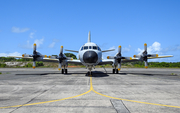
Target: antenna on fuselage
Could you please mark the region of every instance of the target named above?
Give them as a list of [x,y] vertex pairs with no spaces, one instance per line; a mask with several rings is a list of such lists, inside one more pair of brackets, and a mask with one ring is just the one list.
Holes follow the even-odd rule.
[[88,42],[91,42],[91,35],[89,30],[88,38]]

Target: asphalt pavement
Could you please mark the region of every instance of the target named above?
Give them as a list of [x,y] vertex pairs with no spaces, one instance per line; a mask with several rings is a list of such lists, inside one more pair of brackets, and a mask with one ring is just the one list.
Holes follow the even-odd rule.
[[79,112],[88,113],[146,113],[180,113],[180,69],[172,69],[170,68],[166,69],[148,68],[150,69],[136,68],[122,68],[120,74],[112,74],[112,69],[110,68],[105,69],[101,68],[94,69],[92,76],[87,76],[87,69],[81,68],[68,68],[68,74],[61,74],[61,72],[54,68],[38,68],[34,69],[28,68],[0,68],[0,87],[0,113],[53,113],[57,112],[66,113],[81,113]]

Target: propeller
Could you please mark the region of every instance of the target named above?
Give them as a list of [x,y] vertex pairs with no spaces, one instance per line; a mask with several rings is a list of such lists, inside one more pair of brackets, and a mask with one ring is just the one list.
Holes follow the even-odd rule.
[[63,65],[61,65],[63,61],[63,60],[67,59],[66,58],[63,53],[63,46],[61,46],[60,49],[60,53],[58,57],[59,61],[58,71],[59,70],[61,70],[61,66]]
[[38,57],[39,57],[41,56],[37,54],[39,53],[36,51],[36,43],[34,43],[33,48],[33,53],[32,58],[33,56],[33,69],[35,69],[36,65],[36,61]]
[[121,67],[121,59],[131,60],[133,58],[129,57],[123,57],[121,53],[121,46],[118,46],[118,52],[116,56],[108,56],[107,59],[115,59],[117,61],[118,65],[118,71],[120,71]]
[[138,59],[145,62],[145,67],[147,70],[148,66],[148,57],[158,57],[158,54],[148,54],[147,49],[147,44],[145,42],[144,47],[144,52],[140,55],[134,55],[134,58],[140,58]]

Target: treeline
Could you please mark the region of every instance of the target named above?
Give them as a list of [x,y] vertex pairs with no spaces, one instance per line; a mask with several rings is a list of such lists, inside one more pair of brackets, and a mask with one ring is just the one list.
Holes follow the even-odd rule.
[[[169,68],[167,67],[174,68],[180,68],[180,62],[148,62],[148,67],[166,67]],[[139,68],[144,67],[145,63],[144,65],[144,62],[138,61],[137,62],[125,63],[122,65],[129,67],[141,67]]]
[[[180,68],[180,62],[148,62],[148,67],[153,67],[151,68],[155,67],[153,68],[159,67],[159,68],[163,67],[168,68]],[[32,67],[32,61],[34,60],[30,59],[20,59],[5,57],[0,57],[0,67],[7,67],[5,63],[4,65],[4,62],[8,62],[12,61],[11,62],[15,61],[26,62],[28,61],[30,63],[28,63],[23,67]],[[122,66],[129,67],[133,67],[144,68],[144,62],[138,61],[136,62],[132,62],[122,63]],[[40,62],[36,62],[36,66],[38,67],[40,66],[44,66],[43,62],[42,61]],[[111,65],[105,65],[105,67],[111,67]],[[67,54],[67,57],[71,57],[73,56],[69,54],[68,56]],[[76,59],[75,55],[74,58],[75,59]]]
[[24,59],[18,58],[20,59],[16,58],[6,57],[0,57],[0,62],[4,62],[15,61],[33,61],[33,59]]

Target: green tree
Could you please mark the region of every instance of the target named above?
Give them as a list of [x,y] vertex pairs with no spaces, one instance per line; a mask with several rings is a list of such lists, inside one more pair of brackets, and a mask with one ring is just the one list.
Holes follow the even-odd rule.
[[72,57],[73,59],[77,59],[75,55],[71,53],[63,53],[67,56],[65,57]]

